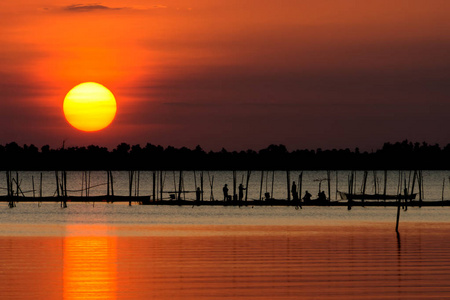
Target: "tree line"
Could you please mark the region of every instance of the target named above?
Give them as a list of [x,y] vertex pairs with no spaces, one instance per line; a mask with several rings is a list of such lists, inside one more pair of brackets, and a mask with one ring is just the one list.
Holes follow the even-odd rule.
[[216,152],[212,151],[206,152],[200,146],[190,149],[185,147],[177,148],[170,146],[165,148],[148,143],[144,146],[121,143],[111,151],[106,148],[93,145],[85,147],[74,147],[53,149],[46,145],[39,149],[33,145],[20,146],[14,142],[4,145],[0,145],[0,169],[5,170],[262,170],[393,170],[416,169],[445,170],[450,169],[450,143],[443,148],[436,144],[432,145],[405,140],[397,143],[384,143],[381,149],[369,152],[357,149],[307,150],[298,150],[288,151],[285,145],[271,145],[258,151],[251,150],[241,151],[228,151],[224,149]]

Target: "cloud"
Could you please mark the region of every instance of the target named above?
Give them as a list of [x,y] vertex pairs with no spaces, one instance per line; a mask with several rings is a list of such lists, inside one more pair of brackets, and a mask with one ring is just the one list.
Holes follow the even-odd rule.
[[[76,4],[65,6],[61,9],[64,11],[71,12],[80,12],[103,11],[109,11],[130,10],[146,10],[161,9],[165,9],[168,7],[164,5],[154,5],[150,7],[113,7],[97,3],[92,3],[94,4]],[[43,9],[48,10],[48,7]]]
[[111,7],[100,4],[94,3],[96,4],[75,4],[67,6],[64,7],[63,10],[71,12],[80,12],[99,11],[118,10],[127,9],[124,7]]

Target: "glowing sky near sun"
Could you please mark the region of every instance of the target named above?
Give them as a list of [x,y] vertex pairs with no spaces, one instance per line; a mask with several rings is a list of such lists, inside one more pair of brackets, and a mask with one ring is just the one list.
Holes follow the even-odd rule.
[[[219,150],[223,147],[229,150],[260,149],[272,144],[285,144],[289,148],[377,148],[387,141],[411,140],[445,144],[450,142],[450,135],[444,129],[450,127],[450,86],[448,79],[450,44],[450,2],[446,0],[353,1],[347,0],[226,1],[146,0],[83,2],[47,0],[41,1],[16,0],[0,2],[0,144],[16,141],[20,144],[50,145],[58,148],[65,139],[67,146],[96,144],[113,148],[121,142],[195,147],[198,143],[205,149]],[[67,92],[77,84],[88,81],[99,82],[114,91],[117,102],[117,115],[112,125],[99,132],[87,134],[73,129],[64,119],[62,103]]]

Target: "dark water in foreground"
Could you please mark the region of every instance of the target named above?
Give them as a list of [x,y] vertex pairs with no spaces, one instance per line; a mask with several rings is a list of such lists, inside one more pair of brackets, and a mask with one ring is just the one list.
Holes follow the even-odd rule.
[[[0,208],[0,299],[295,299],[403,299],[450,298],[450,223],[443,222],[448,209],[432,208],[403,211],[400,237],[395,234],[395,209],[387,208],[356,209],[350,213],[344,209],[326,208],[307,208],[297,211],[292,208],[259,209],[243,208],[208,208],[191,210],[175,207],[128,207],[124,205],[99,205],[95,207],[81,204],[62,210],[53,205],[44,206],[37,210],[34,206],[22,204],[16,209]],[[375,221],[377,215],[386,217]]]

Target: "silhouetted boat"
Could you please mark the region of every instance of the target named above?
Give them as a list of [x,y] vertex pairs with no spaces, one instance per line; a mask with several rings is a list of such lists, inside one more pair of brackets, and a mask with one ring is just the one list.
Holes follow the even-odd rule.
[[373,194],[352,194],[338,191],[342,200],[395,200],[402,199],[413,200],[415,199],[417,194],[415,193],[407,195],[403,195]]

